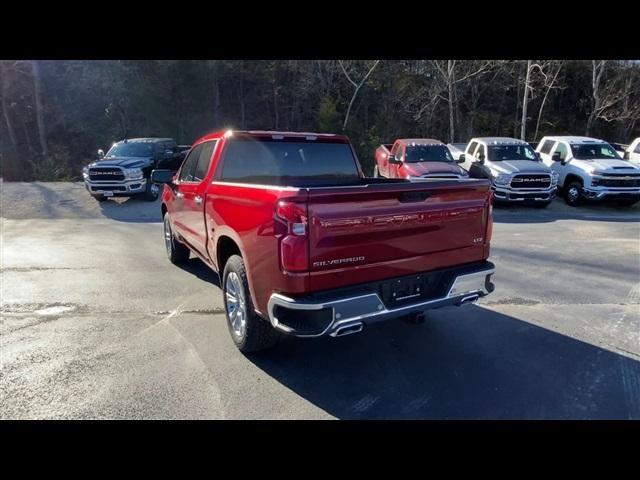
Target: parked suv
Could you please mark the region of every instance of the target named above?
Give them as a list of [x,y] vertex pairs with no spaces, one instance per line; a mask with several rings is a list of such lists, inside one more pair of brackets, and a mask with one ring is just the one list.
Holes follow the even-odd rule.
[[464,154],[460,155],[459,161],[463,162],[472,178],[485,178],[491,180],[495,202],[524,203],[531,204],[543,208],[549,205],[555,196],[557,188],[558,175],[542,163],[540,158],[528,143],[514,138],[498,137],[472,138],[467,146]]
[[164,240],[168,258],[174,263],[184,262],[193,253],[219,274],[228,327],[236,346],[245,353],[273,346],[281,333],[302,337],[339,336],[357,333],[371,323],[449,305],[464,305],[492,292],[494,265],[488,261],[492,228],[491,186],[486,180],[428,179],[409,180],[366,178],[347,137],[328,134],[254,131],[216,132],[197,141],[176,175],[166,170],[154,170],[151,179],[164,184],[161,209],[164,220]]
[[155,201],[159,195],[160,187],[149,180],[152,169],[161,167],[173,170],[177,170],[186,153],[184,146],[178,146],[175,140],[168,138],[135,138],[124,140],[114,143],[105,156],[100,149],[98,153],[98,160],[90,164],[83,169],[83,176],[86,189],[97,201],[103,201],[111,197],[134,196],[139,195],[150,201]]
[[629,206],[634,204],[640,200],[640,168],[627,161],[622,159],[610,144],[602,140],[593,138],[574,136],[547,136],[542,139],[538,146],[538,151],[546,165],[559,174],[559,184],[567,204],[573,206],[578,206],[582,200],[616,199],[620,205]]

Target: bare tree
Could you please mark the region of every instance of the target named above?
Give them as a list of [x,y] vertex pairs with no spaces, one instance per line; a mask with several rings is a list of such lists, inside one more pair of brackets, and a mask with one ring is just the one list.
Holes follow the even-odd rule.
[[35,111],[38,129],[38,135],[42,156],[46,159],[48,156],[48,149],[46,135],[44,117],[44,112],[42,99],[41,82],[38,61],[30,61],[33,74],[35,107]]
[[13,125],[9,114],[8,99],[9,76],[4,61],[0,61],[0,101],[3,113],[3,117],[7,126],[7,129],[11,143],[16,152],[18,148],[17,140]]
[[492,61],[484,61],[477,65],[473,62],[454,60],[448,60],[444,61],[432,61],[443,82],[447,94],[446,98],[441,96],[441,99],[447,102],[449,114],[449,143],[455,142],[455,122],[457,106],[457,101],[456,88],[458,84],[488,71],[492,65]]
[[592,67],[591,72],[592,79],[591,83],[592,89],[591,93],[592,97],[591,104],[592,106],[590,114],[588,118],[586,129],[586,135],[589,136],[591,132],[594,123],[602,109],[601,87],[603,75],[608,64],[608,60],[592,60]]
[[538,113],[535,132],[533,139],[535,141],[537,140],[539,128],[542,116],[542,114],[549,92],[554,88],[556,88],[556,81],[564,63],[563,61],[558,61],[554,62],[552,60],[546,74],[544,69],[540,70],[544,78],[544,85],[543,87],[545,91]]
[[376,60],[358,84],[355,82],[348,73],[344,66],[342,61],[339,59],[339,64],[344,74],[348,80],[355,88],[354,92],[349,103],[345,117],[343,125],[343,130],[346,129],[348,122],[351,109],[354,102],[358,93],[361,88],[365,83],[373,71],[380,61],[381,60]]

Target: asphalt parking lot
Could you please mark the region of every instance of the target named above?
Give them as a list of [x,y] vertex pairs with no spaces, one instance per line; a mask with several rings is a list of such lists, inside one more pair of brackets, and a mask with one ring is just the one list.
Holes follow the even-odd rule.
[[287,339],[275,351],[246,358],[236,350],[227,331],[216,276],[195,258],[184,269],[174,266],[165,258],[159,204],[129,198],[99,203],[91,199],[80,183],[2,183],[1,270],[2,322],[0,326],[0,418],[219,419],[640,419],[640,209],[600,205],[571,209],[558,199],[548,209],[496,208],[491,260],[496,264],[496,291],[475,305],[432,311],[425,324],[416,326],[394,321],[370,327],[360,334],[335,339],[305,340]]

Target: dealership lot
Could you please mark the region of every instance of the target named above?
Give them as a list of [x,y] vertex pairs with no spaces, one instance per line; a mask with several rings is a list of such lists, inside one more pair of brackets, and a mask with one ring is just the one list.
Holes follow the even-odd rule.
[[640,419],[640,207],[624,208],[604,204],[572,209],[557,199],[548,209],[496,208],[491,260],[496,264],[496,291],[476,305],[430,312],[427,324],[415,326],[393,321],[371,327],[360,334],[337,339],[305,340],[286,339],[276,350],[248,358],[237,351],[228,335],[216,276],[195,258],[184,268],[174,266],[165,258],[159,204],[127,199],[98,203],[90,198],[81,183],[3,183],[2,188],[2,302],[0,391],[0,418],[171,418],[382,419],[386,418],[465,419],[521,418],[530,419]]

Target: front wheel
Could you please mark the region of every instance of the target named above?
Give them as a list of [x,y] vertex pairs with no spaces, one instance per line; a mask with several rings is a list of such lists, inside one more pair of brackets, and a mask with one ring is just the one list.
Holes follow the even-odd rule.
[[581,202],[581,191],[582,187],[581,183],[577,182],[572,182],[566,186],[564,190],[564,194],[565,202],[570,206],[578,206]]
[[158,184],[151,182],[151,179],[147,179],[147,183],[145,193],[144,191],[143,198],[147,201],[154,201],[158,199],[160,191],[160,187]]
[[244,353],[254,352],[271,348],[278,342],[280,335],[269,323],[259,318],[255,313],[249,290],[245,266],[242,257],[238,255],[233,255],[228,260],[225,266],[222,280],[225,314],[232,339],[239,350]]

